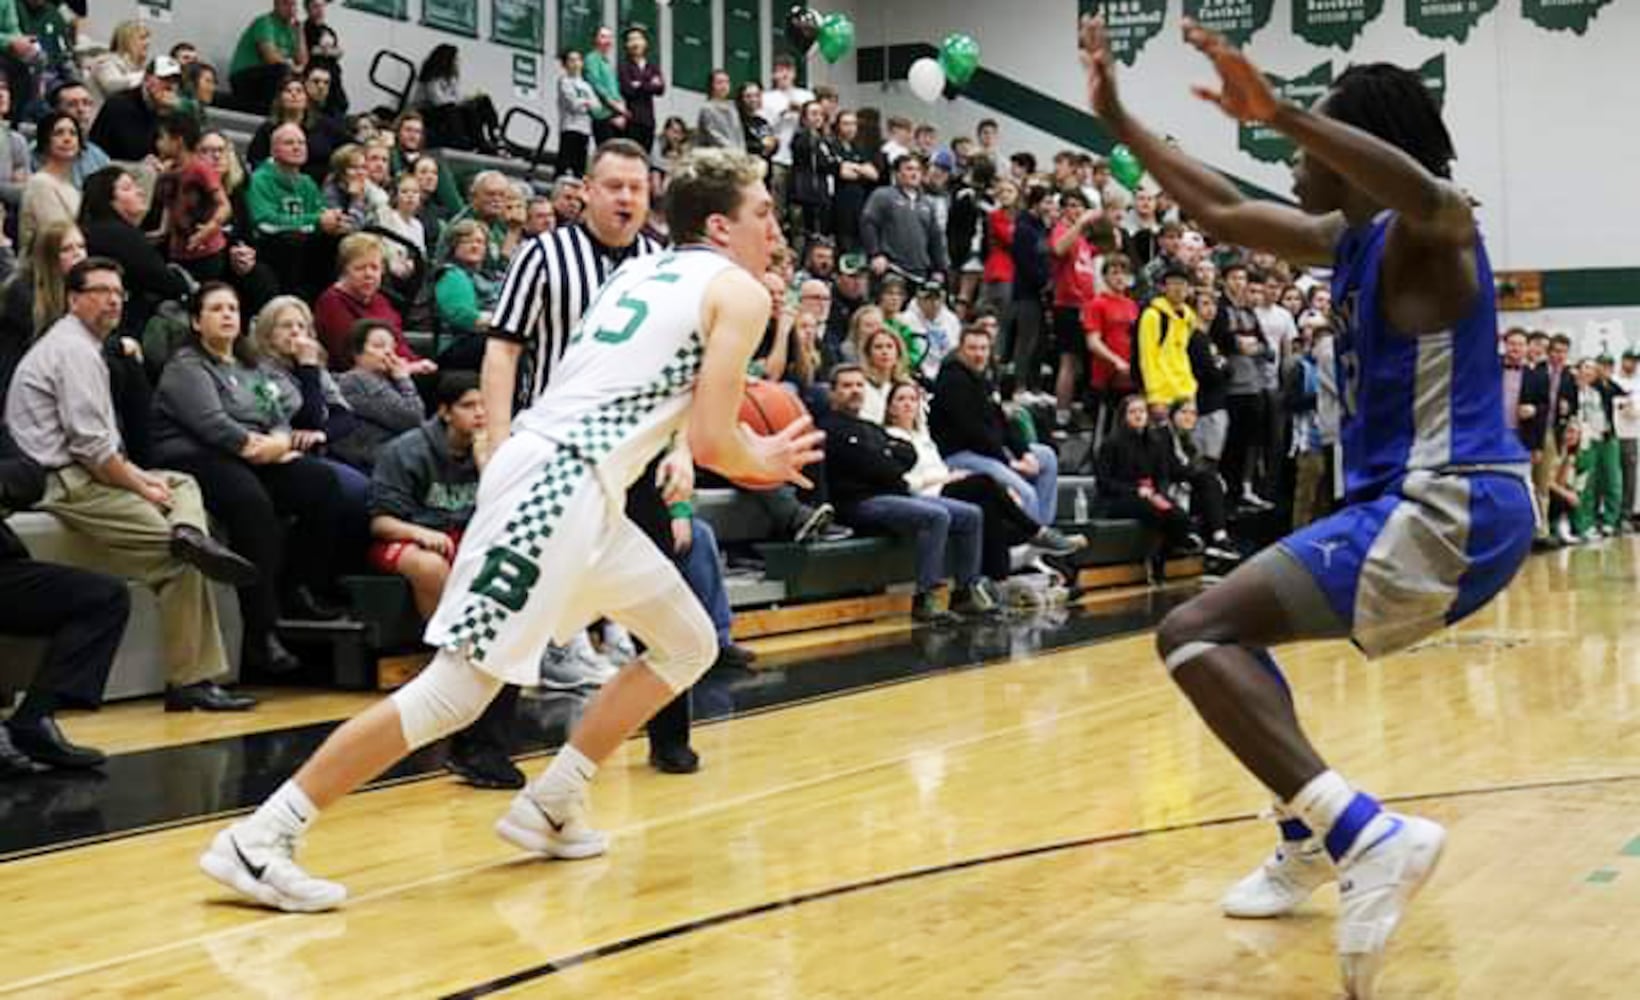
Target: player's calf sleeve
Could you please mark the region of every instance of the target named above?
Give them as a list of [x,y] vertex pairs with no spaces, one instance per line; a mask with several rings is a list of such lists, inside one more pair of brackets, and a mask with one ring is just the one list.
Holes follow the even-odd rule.
[[416,749],[465,728],[474,722],[500,691],[504,682],[476,668],[461,654],[442,649],[422,673],[391,696],[400,715],[401,730],[410,749]]

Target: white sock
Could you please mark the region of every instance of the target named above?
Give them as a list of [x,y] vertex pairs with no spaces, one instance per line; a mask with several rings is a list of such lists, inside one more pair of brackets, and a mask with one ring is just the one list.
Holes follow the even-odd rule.
[[1317,836],[1325,836],[1354,797],[1355,791],[1336,771],[1328,770],[1317,776],[1304,786],[1287,805],[1288,809],[1297,815]]
[[528,794],[539,801],[567,798],[583,794],[598,770],[598,766],[572,745],[566,744],[557,754],[547,770],[530,784]]
[[300,838],[319,816],[319,810],[293,780],[287,780],[253,814],[249,821],[277,834]]

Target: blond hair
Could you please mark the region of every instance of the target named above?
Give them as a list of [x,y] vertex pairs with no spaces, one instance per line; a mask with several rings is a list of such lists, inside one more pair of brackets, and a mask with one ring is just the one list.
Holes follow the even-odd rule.
[[762,184],[765,172],[765,162],[742,151],[717,148],[695,149],[681,158],[668,183],[668,217],[674,242],[678,244],[697,242],[705,237],[707,219],[713,215],[731,216],[740,208],[745,188]]
[[112,33],[109,46],[111,52],[127,57],[131,56],[137,39],[151,34],[147,25],[139,20],[128,20],[119,23]]
[[355,263],[369,256],[384,257],[384,248],[381,241],[377,236],[367,233],[355,233],[342,238],[337,253],[337,263],[340,271],[345,271]]

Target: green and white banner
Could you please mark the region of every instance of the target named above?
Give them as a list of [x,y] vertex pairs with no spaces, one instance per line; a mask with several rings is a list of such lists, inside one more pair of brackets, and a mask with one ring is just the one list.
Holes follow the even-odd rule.
[[[1238,148],[1261,162],[1274,163],[1291,162],[1296,158],[1297,146],[1285,135],[1262,123],[1246,124],[1238,125]],[[1319,65],[1304,75],[1290,79],[1271,74],[1265,74],[1280,99],[1307,107],[1327,92],[1334,80],[1332,66],[1330,60]]]
[[761,49],[762,41],[761,6],[758,0],[724,0],[724,66],[736,88],[746,80],[760,81],[763,75]]
[[[343,7],[397,20],[403,21],[408,19],[408,0],[343,0]],[[163,0],[169,7],[170,0]]]
[[472,38],[478,38],[478,0],[423,0],[421,25]]
[[518,99],[526,101],[534,101],[540,97],[540,60],[535,54],[515,53],[512,58],[512,82],[514,92]]
[[672,0],[672,85],[695,92],[706,92],[713,63],[713,23],[710,0]]
[[1405,23],[1420,34],[1430,38],[1450,38],[1463,42],[1482,17],[1494,10],[1499,0],[1405,0]]
[[558,0],[558,22],[557,45],[559,53],[573,48],[584,55],[591,50],[597,31],[603,19],[603,4],[592,0]]
[[1352,46],[1366,25],[1382,13],[1383,0],[1293,0],[1292,15],[1294,33],[1314,45],[1336,47],[1347,50]]
[[1611,0],[1522,0],[1522,13],[1529,20],[1543,28],[1551,30],[1568,30],[1580,35],[1584,34],[1599,10],[1608,4]]
[[1124,65],[1132,66],[1140,52],[1149,41],[1161,32],[1166,16],[1167,0],[1078,0],[1078,19],[1082,14],[1103,13],[1112,54]]
[[1438,108],[1444,109],[1444,100],[1447,88],[1446,57],[1444,53],[1432,58],[1421,65],[1418,71],[1423,84],[1433,97]]
[[531,52],[542,52],[544,47],[544,0],[492,0],[491,41]]
[[1267,26],[1271,17],[1274,0],[1183,0],[1183,11],[1185,16],[1193,19],[1205,27],[1224,35],[1238,46],[1244,46],[1254,34]]

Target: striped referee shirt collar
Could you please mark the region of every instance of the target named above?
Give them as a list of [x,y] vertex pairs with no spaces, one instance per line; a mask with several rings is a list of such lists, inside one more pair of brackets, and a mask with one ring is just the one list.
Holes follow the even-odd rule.
[[596,252],[614,261],[622,261],[641,252],[646,239],[657,247],[665,245],[663,241],[654,238],[645,230],[640,230],[631,243],[623,247],[614,247],[601,241],[584,221],[577,220],[571,228],[579,230],[592,245]]

